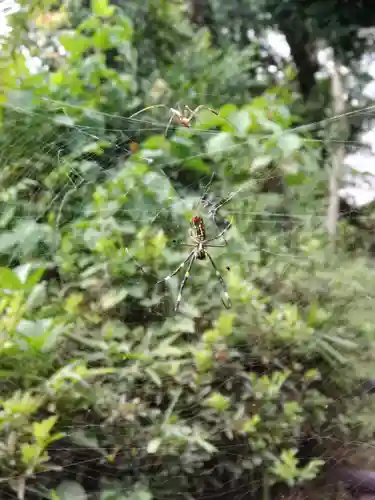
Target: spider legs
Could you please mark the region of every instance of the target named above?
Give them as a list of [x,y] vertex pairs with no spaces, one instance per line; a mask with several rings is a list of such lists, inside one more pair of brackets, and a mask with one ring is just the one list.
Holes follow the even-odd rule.
[[179,119],[180,120],[182,115],[181,115],[180,111],[177,110],[173,108],[170,108],[170,111],[171,115],[166,128],[165,133],[165,137],[166,137],[170,126],[175,118]]
[[[225,232],[229,230],[232,225],[232,222],[229,222],[224,229],[219,234],[214,237],[207,240],[206,239],[206,243],[208,243],[215,240],[220,238],[223,237],[225,242],[227,242],[226,241],[223,235],[225,234]],[[211,244],[210,246],[212,246]]]
[[178,312],[179,307],[182,297],[182,292],[187,281],[190,276],[190,272],[193,264],[197,257],[195,252],[195,250],[193,254],[192,254],[188,265],[183,278],[180,285],[178,294],[174,310],[176,311],[174,312]]
[[[224,199],[220,201],[210,208],[209,209],[209,214],[210,216],[213,220],[217,228],[218,228],[216,221],[218,212],[219,212],[220,208],[221,208],[233,199],[237,194],[243,190],[243,187],[240,187],[240,188],[233,192],[227,197]],[[211,184],[213,177],[214,176],[212,176],[206,188],[203,196],[207,196],[207,191],[208,191],[207,187]],[[222,219],[224,220],[222,221],[226,223],[226,228],[232,226],[230,225],[233,224],[226,219]],[[224,235],[223,238],[226,244],[227,242]]]
[[221,285],[222,286],[225,299],[221,298],[223,304],[226,309],[230,309],[232,305],[228,291],[224,280],[222,276],[210,254],[206,250],[205,252],[211,263],[215,271],[217,278]]
[[188,119],[189,123],[202,109],[210,110],[209,111],[218,116],[219,114],[218,112],[204,105],[200,105],[195,108],[195,110],[191,110],[191,109],[189,106],[185,105],[185,110],[189,112],[190,114]]
[[[177,245],[180,247],[195,247],[196,249],[196,245],[182,243]],[[222,248],[228,246],[225,244],[221,245],[207,245],[211,248],[213,247],[216,248]]]
[[187,281],[190,275],[190,271],[194,262],[196,259],[196,245],[194,245],[194,249],[190,252],[186,259],[178,266],[174,272],[161,280],[157,282],[157,284],[162,282],[167,281],[176,274],[177,274],[180,269],[184,267],[187,261],[188,265],[183,278],[180,285],[175,306],[174,310],[177,312],[182,298],[182,292]]
[[162,283],[163,281],[167,281],[172,277],[178,273],[181,268],[183,268],[187,261],[192,257],[195,252],[195,248],[196,246],[194,244],[194,249],[190,252],[186,259],[175,269],[175,271],[161,280],[159,280],[156,284]]
[[162,104],[155,104],[157,105],[153,105],[146,107],[131,115],[128,119],[131,119],[140,114],[146,111],[150,110],[154,108],[167,107],[166,105]]

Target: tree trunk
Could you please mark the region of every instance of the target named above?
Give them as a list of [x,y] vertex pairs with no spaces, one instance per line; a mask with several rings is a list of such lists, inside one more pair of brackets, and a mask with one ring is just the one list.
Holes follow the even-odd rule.
[[199,27],[207,27],[211,35],[212,43],[215,47],[219,47],[219,33],[218,33],[211,6],[208,0],[190,0],[190,15],[192,23]]
[[315,72],[319,71],[319,64],[317,58],[317,49],[315,39],[307,27],[306,19],[302,13],[297,10],[285,7],[280,9],[275,19],[278,24],[279,28],[285,36],[288,44],[290,48],[292,57],[296,67],[299,86],[304,100],[307,101],[316,84]]
[[[345,154],[345,148],[343,143],[337,142],[333,142],[331,157],[331,167],[329,175],[329,202],[327,216],[327,229],[333,248],[336,246],[337,230],[337,224],[339,217],[339,193],[342,170]],[[345,112],[345,102],[344,87],[340,71],[340,67],[334,55],[333,60],[331,78],[331,87],[332,107],[334,116],[343,115]],[[343,140],[343,126],[335,127],[334,139]],[[344,116],[341,120],[345,120]]]

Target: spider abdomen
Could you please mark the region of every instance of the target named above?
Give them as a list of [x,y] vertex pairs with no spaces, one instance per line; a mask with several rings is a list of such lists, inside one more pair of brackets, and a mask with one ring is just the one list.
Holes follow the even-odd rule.
[[199,241],[202,242],[206,240],[206,232],[204,223],[202,218],[198,216],[193,216],[192,221],[193,229],[195,238]]
[[196,257],[200,260],[204,260],[206,257],[206,252],[204,250],[200,250],[202,251],[197,252]]

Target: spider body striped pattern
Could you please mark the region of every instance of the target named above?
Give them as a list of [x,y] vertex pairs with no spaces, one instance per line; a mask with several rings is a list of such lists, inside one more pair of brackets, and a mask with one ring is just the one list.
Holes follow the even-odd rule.
[[[194,216],[192,220],[192,223],[191,236],[193,240],[196,240],[197,244],[202,243],[206,240],[206,235],[205,226],[203,220],[203,219],[198,216]],[[204,260],[206,258],[206,254],[204,250],[205,249],[200,249],[197,254],[197,258],[200,260]]]
[[223,278],[207,248],[225,247],[227,244],[213,244],[211,243],[221,238],[227,230],[231,227],[231,222],[226,226],[224,230],[212,238],[207,239],[205,225],[202,217],[194,216],[191,221],[190,236],[194,244],[185,243],[181,243],[180,246],[193,248],[186,258],[171,274],[156,283],[166,282],[175,275],[186,265],[186,270],[180,285],[175,307],[175,312],[178,311],[182,297],[182,293],[186,283],[190,276],[190,273],[193,265],[196,260],[202,260],[209,259],[214,270],[217,278],[222,288],[225,299],[221,298],[224,307],[228,309],[231,307],[231,302],[227,288]]

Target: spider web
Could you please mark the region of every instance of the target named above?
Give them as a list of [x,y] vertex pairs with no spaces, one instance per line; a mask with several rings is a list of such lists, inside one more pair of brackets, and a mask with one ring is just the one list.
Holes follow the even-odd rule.
[[[87,491],[107,490],[108,498],[146,498],[141,486],[139,491],[133,485],[149,479],[152,487],[165,494],[173,481],[169,470],[175,470],[175,482],[181,481],[181,492],[189,488],[183,483],[182,465],[158,462],[149,444],[156,447],[155,436],[139,443],[132,422],[142,417],[143,406],[147,406],[138,396],[141,387],[150,384],[148,404],[156,421],[164,422],[163,399],[172,375],[165,365],[175,366],[178,348],[166,342],[164,344],[165,354],[156,349],[162,340],[167,341],[166,332],[183,332],[184,344],[193,347],[189,366],[197,361],[197,352],[204,351],[209,340],[209,328],[218,323],[220,328],[220,309],[213,316],[210,309],[219,289],[210,266],[199,266],[185,288],[181,316],[169,315],[181,275],[165,290],[165,307],[160,307],[160,295],[143,297],[145,287],[138,289],[144,280],[158,280],[182,262],[184,251],[171,251],[160,269],[161,258],[157,244],[167,253],[174,238],[186,237],[192,213],[204,213],[207,228],[214,235],[233,219],[233,228],[227,233],[228,247],[212,253],[230,289],[234,312],[247,310],[250,332],[247,339],[236,339],[232,343],[225,336],[214,345],[216,370],[223,370],[221,380],[218,377],[216,391],[231,394],[237,377],[227,373],[226,360],[238,357],[240,363],[249,366],[253,372],[280,369],[265,353],[275,356],[282,366],[289,366],[291,355],[302,352],[301,339],[289,337],[287,343],[273,338],[274,330],[265,331],[256,324],[270,305],[260,295],[257,286],[259,279],[268,284],[289,279],[289,288],[276,284],[269,294],[297,304],[301,283],[306,283],[311,301],[321,292],[322,282],[350,316],[350,298],[362,296],[362,310],[371,318],[373,294],[371,270],[348,272],[344,264],[332,257],[336,282],[332,273],[321,267],[326,262],[326,249],[313,253],[306,240],[325,231],[326,207],[317,203],[317,211],[308,212],[302,204],[300,212],[286,213],[281,210],[264,209],[265,202],[255,189],[260,185],[279,178],[275,167],[265,170],[262,165],[253,168],[248,159],[254,146],[246,139],[215,149],[213,152],[204,147],[209,142],[221,137],[222,131],[201,128],[199,120],[191,130],[171,127],[173,148],[186,148],[192,135],[202,141],[200,150],[170,161],[169,152],[160,147],[167,119],[147,117],[132,120],[49,101],[46,113],[12,108],[0,149],[2,171],[0,248],[7,264],[16,266],[32,259],[35,264],[59,270],[60,283],[58,293],[53,285],[49,292],[54,303],[55,295],[70,296],[69,286],[79,287],[103,310],[113,297],[109,284],[123,280],[141,302],[162,324],[155,334],[147,328],[136,335],[130,330],[107,333],[104,327],[93,327],[83,338],[76,331],[66,333],[75,361],[67,363],[65,371],[47,381],[53,394],[57,378],[69,394],[95,396],[95,405],[84,413],[78,413],[73,424],[65,424],[66,436],[52,445],[47,472],[34,473],[28,491],[30,495],[40,493],[43,486],[72,479],[72,472],[77,465],[84,471],[83,483]],[[202,389],[194,404],[181,400],[178,392],[164,411],[181,416],[191,450],[202,449],[193,460],[191,481],[203,462],[211,463],[205,491],[196,490],[200,498],[212,498],[217,487],[239,499],[246,498],[260,487],[260,480],[254,476],[248,483],[226,480],[226,464],[219,460],[230,455],[239,464],[250,459],[242,443],[230,443],[230,435],[213,461],[206,443],[194,439],[192,432],[202,425],[197,415],[208,395]],[[123,350],[116,353],[120,360],[129,357],[119,381],[119,393],[110,394],[110,383],[94,380],[89,383],[78,376],[76,359],[79,359],[83,344],[94,349],[92,364],[98,351],[109,349],[111,335]],[[357,442],[311,434],[311,447],[308,451],[312,457],[321,444],[329,441],[333,454],[326,457],[335,468],[355,458],[359,448],[369,469],[372,444],[368,444],[368,455],[363,452],[367,437],[359,436]],[[301,134],[302,151],[320,154],[311,144],[324,142],[318,137],[326,123],[342,121],[342,116],[294,128],[293,133]],[[65,263],[75,238],[88,254],[100,255],[98,268],[92,267],[89,256],[80,269],[72,262]],[[226,169],[195,174],[181,183],[186,165],[209,156],[212,166],[226,162]],[[207,417],[211,438],[222,438],[226,422],[221,416],[217,422]],[[124,234],[120,245],[105,250],[103,240],[110,234]],[[225,176],[234,176],[246,162],[250,163],[247,175],[234,182],[225,182]],[[98,123],[110,118],[115,123],[110,141]],[[301,186],[301,198],[310,196],[319,186],[306,183]],[[345,121],[360,114],[371,116],[374,107],[346,114]],[[188,390],[190,371],[181,369],[180,380]],[[138,144],[138,134],[158,135],[158,143],[148,138]],[[343,373],[332,365],[332,371],[325,375],[333,381]],[[151,356],[163,365],[158,372],[149,366]],[[349,151],[362,146],[359,142],[343,141]],[[128,469],[116,469],[119,456],[128,463]],[[76,125],[76,116],[83,114],[88,121],[84,125]],[[155,255],[149,255],[147,243],[153,238]],[[3,383],[16,391],[18,385],[10,378]],[[170,421],[168,432],[184,432]],[[280,331],[285,320],[282,310],[278,310]],[[93,434],[99,432],[106,447],[102,447]],[[134,365],[141,364],[143,373],[134,375]],[[272,139],[272,134],[262,134],[256,141]],[[371,408],[368,410],[369,436],[371,435]],[[58,115],[48,110],[48,106],[62,110]],[[261,270],[254,269],[262,261],[267,263]],[[304,499],[317,492],[303,491]],[[343,403],[352,392],[342,393]],[[8,490],[3,491],[4,498],[12,498]],[[276,227],[273,238],[267,227]],[[76,489],[75,498],[86,497]],[[116,449],[115,437],[123,439]],[[279,134],[280,137],[288,136],[290,129]],[[114,308],[123,312],[120,301]],[[301,498],[296,491],[289,498]],[[128,267],[120,268],[122,259]],[[142,225],[147,225],[147,231],[142,232]],[[42,363],[46,356],[38,354]]]

